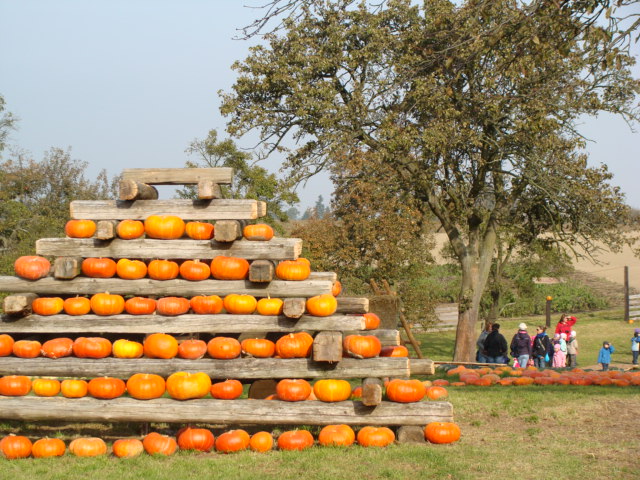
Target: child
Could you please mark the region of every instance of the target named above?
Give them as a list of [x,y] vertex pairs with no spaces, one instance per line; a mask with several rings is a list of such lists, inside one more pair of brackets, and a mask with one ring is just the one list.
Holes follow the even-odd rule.
[[554,352],[552,362],[552,368],[564,368],[566,365],[566,353],[561,349],[561,345],[557,342],[554,346]]
[[640,351],[640,328],[636,328],[634,331],[634,335],[631,339],[631,349],[633,358],[632,361],[633,365],[638,365],[638,359]]
[[567,343],[567,366],[574,368],[578,367],[577,366],[578,342],[576,338],[576,332],[572,330],[569,339]]
[[567,336],[565,333],[561,333],[559,343],[562,351],[566,354],[567,352],[567,344],[566,339],[567,341]]
[[611,355],[615,350],[613,346],[609,342],[605,341],[602,348],[600,349],[598,359],[597,361],[602,365],[602,371],[608,371],[609,365],[611,362]]

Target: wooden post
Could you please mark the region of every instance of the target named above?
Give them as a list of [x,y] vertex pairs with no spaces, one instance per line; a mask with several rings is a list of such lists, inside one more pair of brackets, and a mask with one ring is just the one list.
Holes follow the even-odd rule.
[[313,343],[313,360],[317,362],[328,362],[332,363],[341,362],[343,354],[342,337],[342,332],[336,331],[320,331],[315,337]]
[[552,297],[548,296],[546,299],[545,313],[546,317],[546,327],[550,327],[551,323],[551,309]]
[[379,405],[382,401],[383,383],[382,379],[373,377],[367,377],[362,380],[362,400],[363,405],[368,406],[375,406]]
[[624,310],[624,321],[629,323],[630,319],[630,303],[629,292],[629,267],[625,265],[624,270],[624,295],[625,299]]
[[[407,334],[407,336],[419,359],[424,358],[421,351],[418,343],[412,334],[410,326],[406,320],[404,315],[401,310],[399,313],[401,323]],[[386,280],[381,281],[388,295],[397,295],[397,293],[391,290],[390,286]]]

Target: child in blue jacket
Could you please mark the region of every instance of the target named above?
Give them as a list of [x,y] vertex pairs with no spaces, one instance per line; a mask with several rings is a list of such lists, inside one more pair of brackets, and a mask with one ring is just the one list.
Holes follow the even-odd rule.
[[640,352],[640,329],[636,328],[634,331],[634,335],[631,339],[632,361],[633,365],[638,365],[638,360]]
[[607,371],[610,363],[611,363],[611,355],[615,350],[613,346],[609,342],[605,341],[602,348],[600,349],[598,357],[598,361],[602,366],[603,371]]

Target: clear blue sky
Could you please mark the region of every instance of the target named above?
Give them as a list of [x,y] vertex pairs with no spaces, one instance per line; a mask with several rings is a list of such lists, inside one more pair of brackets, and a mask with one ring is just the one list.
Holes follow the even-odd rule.
[[[204,138],[213,127],[224,136],[225,121],[219,112],[218,90],[229,91],[235,77],[230,68],[233,61],[244,59],[252,43],[232,38],[260,12],[243,5],[261,5],[261,0],[0,0],[0,89],[9,110],[20,118],[17,131],[12,134],[11,143],[29,151],[38,159],[51,147],[71,148],[73,157],[88,162],[90,177],[104,167],[110,175],[118,174],[123,168],[182,167],[188,157],[183,151],[194,138]],[[609,116],[586,120],[582,133],[595,141],[588,146],[592,164],[606,163],[615,175],[614,183],[621,186],[630,205],[640,209],[640,190],[637,185],[640,169],[640,134],[632,132],[622,120]],[[332,188],[325,175],[311,180],[299,193],[304,207],[312,205],[321,193],[327,202]],[[266,167],[274,172],[280,167],[275,158]],[[251,148],[250,140],[237,142],[244,148]]]

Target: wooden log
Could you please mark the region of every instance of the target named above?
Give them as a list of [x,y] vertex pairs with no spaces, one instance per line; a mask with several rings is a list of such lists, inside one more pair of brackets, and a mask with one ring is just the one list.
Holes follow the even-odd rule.
[[211,180],[200,180],[197,185],[198,199],[215,199],[222,198],[222,192],[219,184],[216,183]]
[[428,443],[425,438],[424,427],[427,426],[407,425],[399,426],[396,432],[396,439],[397,443],[402,444],[412,443],[413,444],[424,444]]
[[438,421],[446,422],[453,421],[453,408],[449,402],[416,402],[409,408],[404,404],[386,401],[375,407],[368,407],[357,401],[327,403],[318,401],[290,402],[270,400],[230,400],[198,399],[179,401],[167,398],[144,400],[122,397],[110,400],[87,398],[68,399],[63,397],[44,397],[0,397],[0,418],[23,421],[64,420],[68,422],[145,422],[233,424],[285,425],[334,424],[391,426],[400,424],[421,426]]
[[63,257],[57,257],[54,262],[54,278],[59,279],[72,279],[76,277],[81,274],[81,267],[83,259],[82,257],[70,257],[67,256]]
[[337,310],[338,313],[347,313],[360,314],[369,312],[369,299],[365,297],[347,297],[340,296],[336,297],[338,305]]
[[283,306],[283,315],[288,318],[295,319],[301,318],[304,315],[306,307],[306,298],[285,298]]
[[372,335],[377,337],[381,342],[382,346],[391,346],[400,344],[400,333],[398,330],[388,329],[374,329],[376,330],[356,331],[345,331],[343,334],[344,336],[353,334],[358,335]]
[[154,200],[158,199],[158,190],[151,185],[133,180],[124,179],[119,181],[119,199],[124,201],[129,200]]
[[246,240],[238,240],[231,244],[205,240],[180,239],[176,240],[137,239],[127,240],[116,238],[110,241],[102,241],[95,239],[49,238],[43,238],[36,241],[36,254],[44,256],[69,256],[150,259],[158,258],[169,259],[210,259],[220,255],[233,256],[250,260],[264,259],[271,260],[278,260],[297,256],[302,248],[302,239],[274,238],[268,242],[254,242]]
[[367,406],[376,406],[382,403],[383,382],[380,378],[368,377],[363,379],[362,384],[362,403]]
[[174,199],[172,200],[137,200],[133,201],[93,200],[87,200],[71,201],[70,206],[70,214],[72,219],[109,220],[107,219],[119,220],[128,219],[143,220],[152,215],[174,215],[186,220],[213,220],[236,219],[258,219],[258,204],[257,200],[229,199],[193,200]]
[[270,395],[275,394],[276,390],[277,382],[272,379],[260,379],[262,380],[257,380],[251,383],[248,392],[248,399],[263,399]]
[[433,361],[429,359],[419,359],[412,358],[410,361],[410,375],[433,375],[435,372],[435,365]]
[[146,169],[142,168],[128,169],[123,170],[121,176],[122,180],[133,180],[139,182],[155,185],[194,185],[204,180],[209,180],[218,184],[231,184],[233,177],[233,169],[228,167],[214,167],[212,168],[160,168]]
[[326,317],[304,316],[297,320],[283,316],[241,315],[222,314],[216,315],[204,315],[188,314],[177,317],[157,315],[129,315],[125,314],[109,316],[88,315],[76,316],[61,314],[49,316],[30,315],[19,320],[12,317],[0,317],[0,331],[8,333],[72,333],[76,332],[93,333],[137,333],[160,332],[176,334],[190,332],[240,333],[247,332],[279,332],[337,330],[364,328],[364,317],[337,315]]
[[275,269],[273,262],[269,260],[255,260],[250,264],[249,275],[249,281],[259,283],[266,283],[270,282],[274,279],[274,275]]
[[54,376],[90,378],[104,376],[112,376],[125,379],[134,374],[140,372],[157,374],[166,377],[178,371],[203,372],[216,379],[310,378],[358,378],[365,377],[373,372],[377,375],[393,377],[407,376],[409,372],[408,360],[400,358],[344,359],[337,363],[315,362],[311,359],[263,359],[246,357],[230,360],[218,360],[207,358],[198,360],[170,359],[153,359],[145,358],[133,359],[107,358],[95,360],[71,357],[52,359],[42,357],[32,358],[3,357],[0,363],[0,375]]
[[342,332],[338,331],[321,331],[314,337],[313,346],[313,359],[317,362],[338,362],[342,360],[343,351],[342,342]]
[[[4,298],[3,303],[3,310],[6,315],[14,317],[18,317],[32,314],[31,303],[39,296],[34,293],[24,293],[26,294],[14,295],[9,295]],[[4,331],[0,328],[0,333]]]
[[97,222],[95,238],[99,240],[110,240],[117,237],[117,222],[112,220],[101,220]]
[[262,201],[259,201],[258,204],[258,217],[262,217],[266,216],[267,212],[267,206],[266,202]]
[[238,221],[234,220],[220,220],[215,223],[214,238],[215,242],[223,242],[221,243],[233,242],[238,239],[242,238],[242,226]]
[[130,280],[124,280],[117,278],[100,279],[98,278],[80,277],[65,281],[61,281],[47,277],[34,281],[25,280],[15,277],[0,276],[0,291],[18,293],[35,292],[41,294],[57,294],[80,295],[100,293],[108,291],[113,294],[144,296],[181,296],[190,297],[198,295],[214,295],[225,296],[231,293],[252,295],[256,297],[308,297],[331,292],[331,282],[310,280],[298,281],[287,281],[275,280],[267,284],[252,283],[247,280],[228,281],[214,280],[191,281],[178,279],[164,281],[148,279]]

